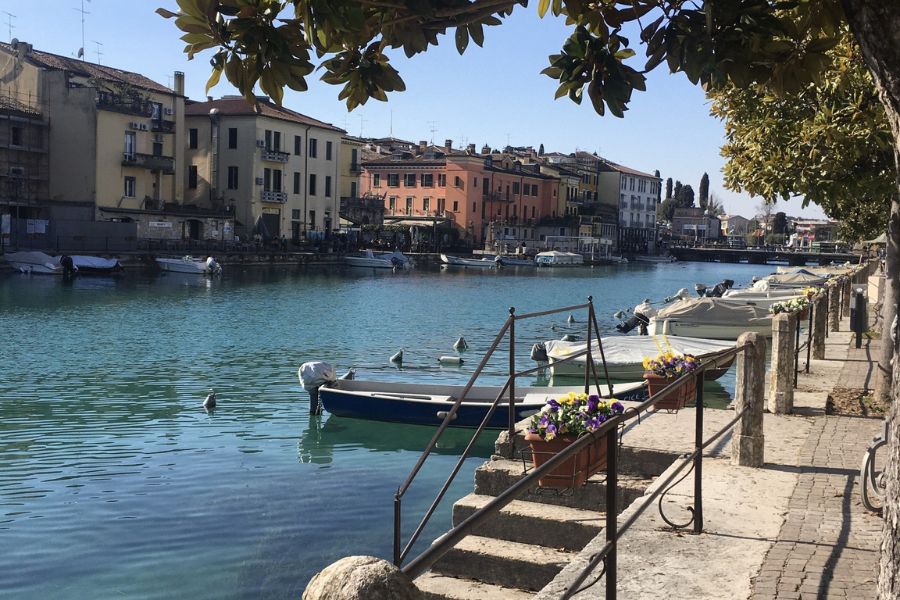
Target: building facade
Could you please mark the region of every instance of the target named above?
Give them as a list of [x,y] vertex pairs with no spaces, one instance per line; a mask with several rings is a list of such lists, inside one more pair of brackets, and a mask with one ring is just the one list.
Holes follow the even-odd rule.
[[703,209],[695,207],[679,208],[675,209],[672,221],[672,237],[676,240],[688,243],[696,243],[719,239],[722,227],[718,218],[707,214]]
[[602,199],[616,206],[619,224],[617,235],[619,251],[625,253],[652,254],[656,253],[657,230],[656,215],[661,179],[651,174],[646,173],[605,160],[601,166],[600,181],[600,194]]

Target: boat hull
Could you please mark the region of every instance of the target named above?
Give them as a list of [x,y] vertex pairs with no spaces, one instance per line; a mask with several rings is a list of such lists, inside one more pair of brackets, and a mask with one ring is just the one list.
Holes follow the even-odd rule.
[[[325,410],[337,416],[409,424],[436,426],[440,424],[462,390],[464,386],[452,386],[378,383],[355,380],[340,380],[320,387],[319,398]],[[500,389],[492,387],[473,387],[457,411],[456,418],[448,424],[452,427],[477,428],[485,418]],[[548,398],[557,398],[571,391],[583,391],[583,386],[565,387],[534,387],[518,388],[515,406],[515,417],[517,421],[530,417],[544,406]],[[638,400],[646,397],[646,387],[641,382],[626,384],[620,384],[614,388],[618,400]],[[493,429],[505,429],[508,425],[508,403],[501,402],[490,417],[486,426]]]
[[485,259],[469,259],[441,254],[440,257],[443,264],[454,266],[485,268],[495,268],[496,264],[493,260]]
[[60,275],[64,272],[60,262],[60,257],[53,257],[38,251],[21,251],[23,252],[6,253],[5,258],[12,268],[22,273],[31,274],[37,274]]
[[212,273],[205,261],[178,259],[155,258],[155,260],[161,271],[178,273],[203,275]]
[[662,335],[683,336],[721,340],[736,340],[744,332],[755,332],[766,337],[772,337],[772,328],[771,319],[756,323],[739,323],[733,324],[692,322],[666,318],[660,319],[652,317],[648,325],[648,335]]
[[344,257],[344,261],[347,265],[355,267],[393,269],[394,265],[388,260],[376,258],[350,257]]

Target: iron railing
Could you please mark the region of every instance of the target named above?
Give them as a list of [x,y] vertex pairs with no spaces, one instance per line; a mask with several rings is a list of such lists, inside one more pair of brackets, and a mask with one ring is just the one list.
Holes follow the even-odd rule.
[[796,320],[797,318],[795,336],[794,371],[793,384],[794,389],[798,387],[799,359],[800,354],[805,348],[806,354],[805,374],[809,374],[810,370],[811,353],[813,333],[815,302],[811,301],[807,308],[807,326],[806,339],[803,344],[800,344],[801,334],[801,323],[804,319],[802,316],[802,311],[797,311]]

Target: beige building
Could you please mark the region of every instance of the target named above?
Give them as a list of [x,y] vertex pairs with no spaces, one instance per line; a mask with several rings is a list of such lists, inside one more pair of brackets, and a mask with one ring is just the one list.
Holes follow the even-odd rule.
[[617,206],[619,218],[618,245],[620,252],[655,254],[657,237],[656,214],[661,183],[661,179],[655,175],[646,173],[608,161],[604,160],[601,166],[599,189],[601,201],[612,206]]
[[258,234],[265,239],[318,239],[339,227],[339,199],[341,191],[341,139],[346,132],[334,126],[279,106],[263,96],[250,105],[241,96],[227,96],[220,99],[188,104],[186,108],[186,157],[184,177],[189,202],[206,202],[232,210],[236,220],[236,231],[243,240]]
[[198,240],[225,239],[231,217],[207,204],[189,206],[184,203],[183,155],[184,139],[184,75],[176,71],[172,90],[139,74],[36,50],[31,45],[17,41],[13,44],[0,44],[0,53],[4,58],[0,67],[0,96],[13,99],[20,105],[45,116],[48,126],[46,147],[48,171],[47,195],[39,203],[48,223],[47,235],[54,238],[56,245],[90,248],[93,241],[103,240],[102,246],[134,246],[138,239]]

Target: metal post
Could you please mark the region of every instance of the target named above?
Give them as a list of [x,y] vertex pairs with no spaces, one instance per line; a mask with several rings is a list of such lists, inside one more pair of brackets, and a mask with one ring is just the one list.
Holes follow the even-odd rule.
[[394,541],[393,562],[395,566],[400,567],[401,560],[400,556],[401,552],[401,498],[399,491],[395,493],[394,502]]
[[616,563],[617,513],[617,463],[618,437],[614,428],[607,435],[607,469],[606,492],[606,541],[612,545],[605,559],[606,600],[616,600]]
[[798,311],[797,317],[797,321],[795,329],[794,360],[793,388],[796,388],[798,384],[799,358],[800,348],[800,327],[801,321],[800,314]]
[[703,416],[704,411],[703,390],[704,375],[701,373],[694,376],[696,389],[695,398],[695,450],[697,453],[694,459],[694,508],[693,533],[698,534],[702,532],[703,528],[702,483],[702,453],[701,449],[703,444]]
[[807,351],[805,373],[810,374],[811,351],[813,342],[813,320],[815,309],[815,303],[810,301],[807,327],[808,325],[807,334]]
[[593,310],[592,299],[590,296],[588,299],[589,306],[588,311],[587,338],[587,350],[584,377],[584,393],[589,393],[590,385],[590,374],[593,366],[592,361],[591,347],[592,339],[592,334]]
[[516,370],[515,363],[515,307],[510,307],[509,312],[510,317],[509,338],[509,374],[510,378],[509,391],[508,416],[508,434],[510,459],[514,457],[515,447],[515,377]]
[[862,340],[862,333],[866,330],[867,320],[865,301],[862,288],[857,288],[854,293],[854,298],[853,307],[850,313],[851,319],[851,328],[855,333],[855,348],[861,348]]

